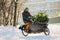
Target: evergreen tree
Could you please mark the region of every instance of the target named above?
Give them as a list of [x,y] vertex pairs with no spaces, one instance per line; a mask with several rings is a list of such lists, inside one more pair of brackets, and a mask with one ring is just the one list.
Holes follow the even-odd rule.
[[34,23],[39,24],[47,24],[49,20],[48,16],[43,12],[39,12],[38,14],[31,17],[31,19]]

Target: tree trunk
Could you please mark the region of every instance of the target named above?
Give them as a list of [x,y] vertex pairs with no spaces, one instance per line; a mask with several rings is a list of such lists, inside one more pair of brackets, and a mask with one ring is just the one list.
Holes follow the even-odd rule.
[[17,7],[17,1],[19,0],[16,0],[16,3],[15,0],[14,1],[15,6],[14,17],[14,22],[13,26],[16,26],[16,19]]

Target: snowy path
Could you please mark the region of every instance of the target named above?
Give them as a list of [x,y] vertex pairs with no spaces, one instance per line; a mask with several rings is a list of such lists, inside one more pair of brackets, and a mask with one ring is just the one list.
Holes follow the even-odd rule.
[[7,26],[3,27],[5,26],[0,26],[0,40],[60,40],[60,24],[49,24],[48,27],[50,30],[50,35],[49,36],[45,36],[44,33],[34,34],[30,34],[26,37],[23,36],[21,32],[22,31],[17,28],[11,26]]

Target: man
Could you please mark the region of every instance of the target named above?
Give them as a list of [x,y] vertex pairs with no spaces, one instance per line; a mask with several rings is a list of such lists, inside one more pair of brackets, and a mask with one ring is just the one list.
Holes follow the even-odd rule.
[[31,16],[29,12],[28,13],[28,8],[25,8],[24,12],[22,14],[24,23],[26,23],[26,21],[30,21],[30,16]]
[[24,23],[26,24],[26,31],[28,32],[31,21],[30,20],[30,16],[31,16],[29,12],[28,13],[28,8],[25,8],[24,12],[22,14]]

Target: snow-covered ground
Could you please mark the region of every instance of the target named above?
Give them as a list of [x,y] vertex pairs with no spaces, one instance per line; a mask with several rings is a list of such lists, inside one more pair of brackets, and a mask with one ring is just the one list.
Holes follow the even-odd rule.
[[11,26],[0,26],[0,40],[60,40],[60,24],[49,24],[48,27],[50,31],[50,35],[48,36],[44,35],[44,33],[34,34],[30,34],[26,37],[23,36],[21,30],[15,27]]

